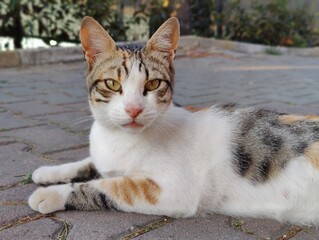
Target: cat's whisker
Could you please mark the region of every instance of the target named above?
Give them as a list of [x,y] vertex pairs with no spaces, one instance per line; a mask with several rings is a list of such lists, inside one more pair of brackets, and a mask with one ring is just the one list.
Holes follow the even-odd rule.
[[84,119],[76,121],[71,122],[65,125],[68,127],[81,124],[91,122],[91,124],[94,120],[94,118],[86,118],[88,119]]

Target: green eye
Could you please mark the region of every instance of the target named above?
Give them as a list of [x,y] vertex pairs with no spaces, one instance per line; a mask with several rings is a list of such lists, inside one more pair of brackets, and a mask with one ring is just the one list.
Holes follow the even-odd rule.
[[106,80],[105,79],[105,83],[107,87],[111,90],[115,92],[117,92],[121,91],[121,84],[118,82],[114,80],[110,79]]
[[160,80],[156,79],[148,81],[147,81],[145,85],[145,89],[148,91],[153,91],[157,89],[160,85]]

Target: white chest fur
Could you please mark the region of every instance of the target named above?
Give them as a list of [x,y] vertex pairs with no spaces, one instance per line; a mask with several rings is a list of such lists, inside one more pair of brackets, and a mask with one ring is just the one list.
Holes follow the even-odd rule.
[[178,108],[172,107],[165,114],[166,119],[159,120],[159,122],[154,129],[147,129],[143,132],[138,134],[132,134],[116,129],[116,130],[104,127],[99,122],[95,122],[92,127],[90,139],[91,145],[91,155],[95,165],[101,174],[106,176],[111,172],[116,172],[127,176],[138,175],[148,176],[159,182],[171,181],[171,183],[178,184],[185,193],[192,191],[200,198],[203,192],[207,192],[207,187],[213,187],[207,185],[207,179],[212,180],[210,175],[212,171],[220,172],[231,171],[229,165],[230,149],[232,126],[229,120],[217,113],[208,111],[207,112],[192,114]]

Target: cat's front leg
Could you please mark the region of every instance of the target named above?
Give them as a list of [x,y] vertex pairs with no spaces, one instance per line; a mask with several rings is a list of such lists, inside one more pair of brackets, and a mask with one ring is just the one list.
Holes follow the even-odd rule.
[[161,189],[153,180],[145,178],[137,178],[121,177],[119,178],[103,179],[95,180],[84,183],[72,183],[38,188],[30,197],[28,201],[30,207],[33,209],[42,213],[49,213],[61,210],[98,210],[119,209],[124,210],[126,205],[128,207],[138,204],[145,203],[152,205],[156,205]]
[[62,183],[77,182],[86,181],[95,178],[100,177],[92,162],[90,157],[85,159],[77,162],[64,164],[56,166],[44,166],[37,169],[33,172],[32,177],[33,182],[40,184],[47,184]]
[[173,216],[190,216],[195,214],[196,209],[195,204],[191,204],[195,207],[184,207],[190,205],[182,203],[183,198],[179,199],[175,199],[174,193],[166,194],[163,200],[162,194],[164,191],[164,187],[159,185],[150,178],[134,177],[122,177],[116,178],[94,180],[84,183],[72,183],[38,188],[30,197],[28,202],[31,208],[42,213],[49,213],[61,210],[107,210],[114,209],[122,211]]

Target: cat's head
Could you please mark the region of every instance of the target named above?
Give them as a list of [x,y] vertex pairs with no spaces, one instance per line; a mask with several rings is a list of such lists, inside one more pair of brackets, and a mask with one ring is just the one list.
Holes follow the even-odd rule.
[[117,128],[132,132],[140,132],[156,122],[165,112],[172,100],[174,81],[174,74],[173,61],[178,44],[179,36],[179,21],[175,18],[170,18],[158,29],[147,43],[145,47],[138,47],[130,45],[124,46],[116,46],[115,42],[103,28],[100,24],[90,17],[85,17],[82,21],[80,35],[83,51],[88,65],[87,80],[87,84],[89,92],[89,102],[94,118],[106,127]]

